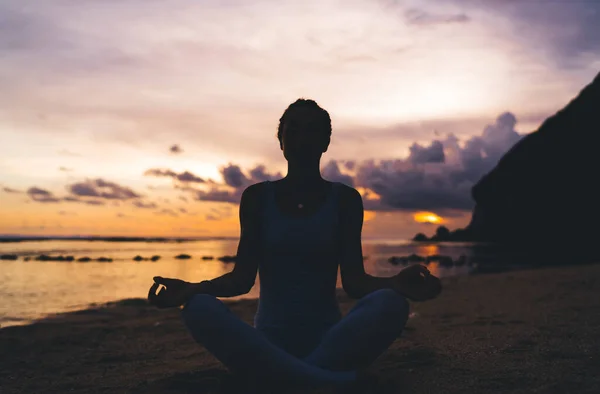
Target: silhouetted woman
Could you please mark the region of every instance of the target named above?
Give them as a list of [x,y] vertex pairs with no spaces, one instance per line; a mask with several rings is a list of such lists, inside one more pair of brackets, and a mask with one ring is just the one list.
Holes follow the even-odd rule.
[[[157,277],[149,292],[149,301],[159,307],[176,307],[184,304],[183,318],[192,336],[226,366],[235,375],[252,382],[276,381],[280,383],[316,385],[354,383],[359,371],[374,361],[401,333],[410,312],[407,300],[422,301],[434,298],[441,292],[440,281],[423,266],[412,265],[393,277],[375,277],[365,273],[361,243],[363,208],[361,196],[354,188],[321,178],[320,157],[328,149],[331,133],[331,121],[328,113],[311,100],[299,99],[288,107],[280,119],[277,136],[288,165],[288,173],[283,179],[258,183],[248,187],[241,196],[240,213],[241,233],[235,267],[231,272],[214,279],[195,283]],[[230,297],[248,293],[254,284],[258,270],[260,289],[259,305],[252,327],[234,315],[218,297]],[[348,295],[359,300],[349,313],[342,318],[336,297],[337,266],[341,268],[342,287]],[[156,295],[159,285],[167,286]]]

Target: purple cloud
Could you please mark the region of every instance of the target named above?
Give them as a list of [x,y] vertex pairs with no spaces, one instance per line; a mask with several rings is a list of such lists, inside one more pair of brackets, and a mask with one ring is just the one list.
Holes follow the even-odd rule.
[[405,17],[408,24],[413,25],[425,26],[456,23],[467,23],[471,21],[471,19],[466,13],[446,14],[439,14],[433,13],[420,9],[410,9],[405,12]]
[[129,188],[124,186],[119,185],[113,182],[106,181],[100,178],[95,179],[89,179],[83,182],[79,182],[66,187],[73,195],[83,197],[94,197],[106,199],[123,200],[127,200],[141,197],[141,196]]
[[31,187],[26,192],[30,198],[34,201],[42,203],[57,203],[61,201],[61,199],[56,197],[50,192],[44,189],[36,187]]
[[169,169],[150,169],[144,172],[145,177],[146,176],[165,177],[169,177],[184,183],[205,183],[206,181],[200,177],[199,177],[188,171],[185,171],[181,173],[177,173]]
[[341,172],[337,161],[331,160],[326,164],[322,170],[322,176],[326,179],[335,182],[340,182],[345,184],[349,186],[354,186],[354,181],[351,175],[345,174]]
[[135,207],[145,209],[153,209],[157,208],[157,204],[153,202],[145,202],[138,200],[134,201],[132,203]]
[[225,189],[221,189],[216,183],[209,191],[199,190],[193,190],[196,200],[235,203],[239,203],[243,191],[250,185],[268,180],[272,180],[283,177],[280,172],[274,173],[267,172],[264,165],[258,165],[249,170],[245,175],[239,166],[231,163],[220,169],[224,182]]
[[174,154],[179,154],[183,152],[183,149],[177,144],[173,144],[169,149],[170,152]]
[[414,164],[437,163],[442,163],[445,161],[444,148],[443,143],[438,140],[434,140],[428,147],[422,146],[418,143],[414,143],[409,149],[411,154],[407,160]]
[[[437,210],[451,215],[455,211],[464,211],[472,209],[471,188],[483,175],[492,169],[505,152],[509,150],[522,136],[515,131],[516,117],[508,112],[500,115],[493,123],[486,126],[481,134],[461,141],[451,133],[442,138],[438,137],[427,144],[414,143],[410,148],[410,155],[404,159],[351,161],[340,163],[333,160],[324,165],[322,172],[324,178],[332,181],[344,183],[351,186],[366,188],[379,195],[379,199],[370,198],[368,194],[363,197],[365,209],[386,211],[395,210]],[[224,183],[206,191],[192,190],[197,200],[239,203],[242,191],[249,185],[282,176],[278,174],[269,174],[262,165],[245,172],[238,165],[230,164],[221,169]],[[220,215],[211,213],[207,216],[207,220],[218,220]]]

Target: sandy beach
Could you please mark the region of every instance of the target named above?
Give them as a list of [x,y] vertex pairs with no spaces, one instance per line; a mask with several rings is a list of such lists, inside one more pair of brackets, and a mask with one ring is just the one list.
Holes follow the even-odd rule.
[[[444,278],[445,290],[436,301],[411,304],[413,314],[402,336],[372,366],[369,372],[377,380],[363,393],[478,393],[499,392],[522,393],[600,393],[600,264],[594,264],[462,277]],[[95,393],[220,393],[220,380],[228,375],[223,366],[200,346],[194,343],[181,322],[178,310],[158,310],[147,306],[145,300],[133,299],[110,304],[93,309],[61,315],[27,326],[0,329],[0,390],[3,394],[64,392]],[[227,304],[234,312],[250,323],[256,308],[256,300],[242,300]],[[338,299],[346,312],[354,303],[340,290]],[[330,392],[323,389],[312,392]]]

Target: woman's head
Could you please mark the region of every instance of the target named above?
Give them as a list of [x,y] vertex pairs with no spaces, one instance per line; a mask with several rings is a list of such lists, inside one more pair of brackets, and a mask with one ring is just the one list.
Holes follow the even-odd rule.
[[308,99],[298,99],[285,110],[279,121],[277,136],[286,159],[304,159],[319,156],[326,151],[330,142],[331,130],[331,120],[328,112],[319,106],[315,101]]

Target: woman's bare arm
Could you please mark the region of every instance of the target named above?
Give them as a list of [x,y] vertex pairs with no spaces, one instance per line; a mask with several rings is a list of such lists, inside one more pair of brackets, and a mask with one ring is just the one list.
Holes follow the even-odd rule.
[[342,284],[345,291],[350,297],[359,299],[373,291],[384,288],[395,288],[396,286],[391,277],[375,277],[366,273],[364,269],[361,238],[364,213],[362,198],[360,194],[356,189],[349,187],[344,187],[341,197],[340,228],[341,233],[340,246],[341,250],[340,259],[340,265]]
[[193,285],[195,294],[201,293],[213,295],[217,297],[232,297],[248,293],[254,285],[257,273],[258,262],[262,255],[262,251],[260,239],[260,218],[262,189],[259,184],[254,184],[245,189],[241,197],[239,213],[241,232],[234,269],[230,272],[214,279],[200,282]]

